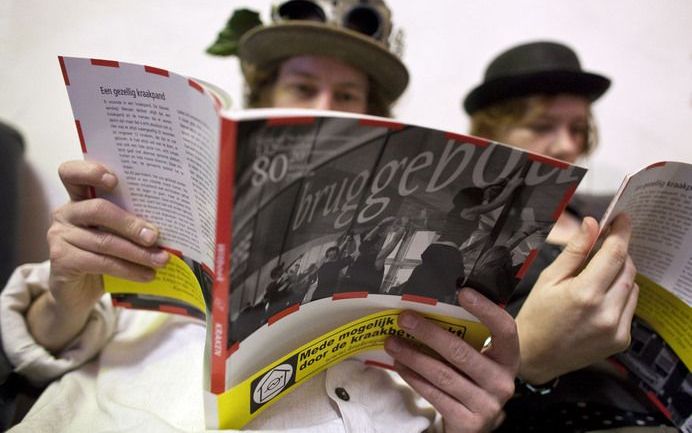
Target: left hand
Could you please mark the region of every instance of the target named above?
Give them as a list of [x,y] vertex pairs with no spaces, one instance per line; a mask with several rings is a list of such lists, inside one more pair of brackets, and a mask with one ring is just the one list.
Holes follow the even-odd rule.
[[438,353],[442,359],[427,354],[401,338],[391,337],[385,343],[386,352],[395,359],[395,368],[404,380],[434,406],[443,417],[446,433],[487,432],[498,426],[503,418],[502,408],[514,391],[514,379],[519,367],[519,344],[515,322],[507,312],[471,288],[465,288],[459,292],[459,304],[480,320],[491,332],[492,344],[479,352],[462,339],[415,313],[408,311],[402,313],[399,318],[399,326],[411,335]]

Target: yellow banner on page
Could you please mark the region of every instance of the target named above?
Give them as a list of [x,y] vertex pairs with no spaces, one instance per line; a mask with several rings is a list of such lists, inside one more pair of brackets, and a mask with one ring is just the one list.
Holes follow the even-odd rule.
[[157,270],[155,278],[151,282],[141,283],[119,278],[104,274],[104,287],[107,292],[115,294],[139,294],[170,298],[183,302],[205,313],[205,303],[201,287],[191,268],[180,258],[170,253],[170,258],[166,266]]
[[692,308],[675,295],[643,275],[638,273],[636,280],[640,290],[636,314],[651,326],[663,339],[681,359],[688,369],[692,369]]
[[[397,319],[402,309],[384,311],[369,315],[340,327],[300,347],[274,363],[262,369],[246,380],[217,397],[217,404],[219,429],[239,429],[276,401],[316,374],[337,363],[362,352],[383,347],[385,341],[390,335],[411,339],[414,338],[398,327]],[[488,328],[477,322],[427,314],[422,315],[460,337],[476,348],[480,348],[489,335]]]

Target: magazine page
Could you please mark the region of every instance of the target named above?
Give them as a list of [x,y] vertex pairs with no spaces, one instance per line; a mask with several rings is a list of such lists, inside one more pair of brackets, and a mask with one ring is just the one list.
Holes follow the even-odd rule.
[[119,305],[158,309],[203,317],[210,292],[214,253],[219,129],[218,100],[195,81],[168,71],[152,67],[108,60],[60,57],[60,63],[75,119],[79,139],[85,159],[102,163],[117,175],[120,183],[112,193],[95,192],[100,196],[157,225],[161,233],[160,245],[172,253],[169,265],[157,272],[157,278],[151,283],[135,283],[107,276],[104,280],[106,290],[115,294],[114,302]]
[[638,272],[675,295],[687,305],[692,305],[692,229],[692,165],[679,162],[663,162],[652,165],[627,179],[613,206],[608,212],[607,222],[622,212],[626,212],[632,220],[634,232],[630,247],[630,253],[637,266]]
[[[224,365],[211,365],[217,374],[212,378],[207,399],[208,426],[239,428],[287,392],[325,368],[355,354],[368,363],[386,366],[393,363],[380,349],[387,336],[398,332],[396,318],[401,309],[416,309],[479,347],[488,333],[456,303],[458,288],[471,285],[498,303],[506,301],[584,175],[584,169],[484,140],[380,119],[305,113],[288,116],[238,120],[231,268]],[[270,391],[262,389],[268,383],[273,384]]]
[[692,165],[678,162],[662,162],[650,166],[627,179],[606,217],[607,222],[620,212],[626,212],[632,221],[633,231],[629,252],[637,268],[637,281],[640,291],[635,320],[632,329],[632,343],[630,349],[617,358],[632,373],[636,382],[649,393],[666,416],[685,432],[692,432],[692,399],[688,391],[692,385],[692,289],[692,221]]

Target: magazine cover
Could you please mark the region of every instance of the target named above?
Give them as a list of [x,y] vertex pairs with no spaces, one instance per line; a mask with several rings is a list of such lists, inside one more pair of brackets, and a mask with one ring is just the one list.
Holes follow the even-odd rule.
[[[228,355],[223,367],[225,397],[219,407],[220,426],[241,426],[226,421],[252,418],[266,404],[258,391],[269,378],[276,378],[273,399],[335,362],[358,354],[366,362],[386,366],[392,362],[380,349],[386,337],[400,331],[394,324],[400,310],[413,307],[480,346],[487,335],[457,304],[457,290],[469,285],[496,302],[505,303],[574,191],[584,169],[477,138],[381,119],[338,117],[316,113],[290,117],[236,120],[234,127],[237,135],[230,271],[230,283],[225,288],[229,306],[227,339]],[[356,321],[343,329],[344,323]]]

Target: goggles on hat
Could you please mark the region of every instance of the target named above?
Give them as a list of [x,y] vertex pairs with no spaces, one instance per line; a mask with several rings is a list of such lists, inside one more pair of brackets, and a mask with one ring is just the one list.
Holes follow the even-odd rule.
[[390,13],[381,0],[367,1],[358,0],[342,1],[314,0],[289,0],[274,5],[272,9],[272,20],[277,23],[288,21],[304,20],[320,22],[351,30],[372,38],[388,48],[389,44],[388,40],[391,30]]

